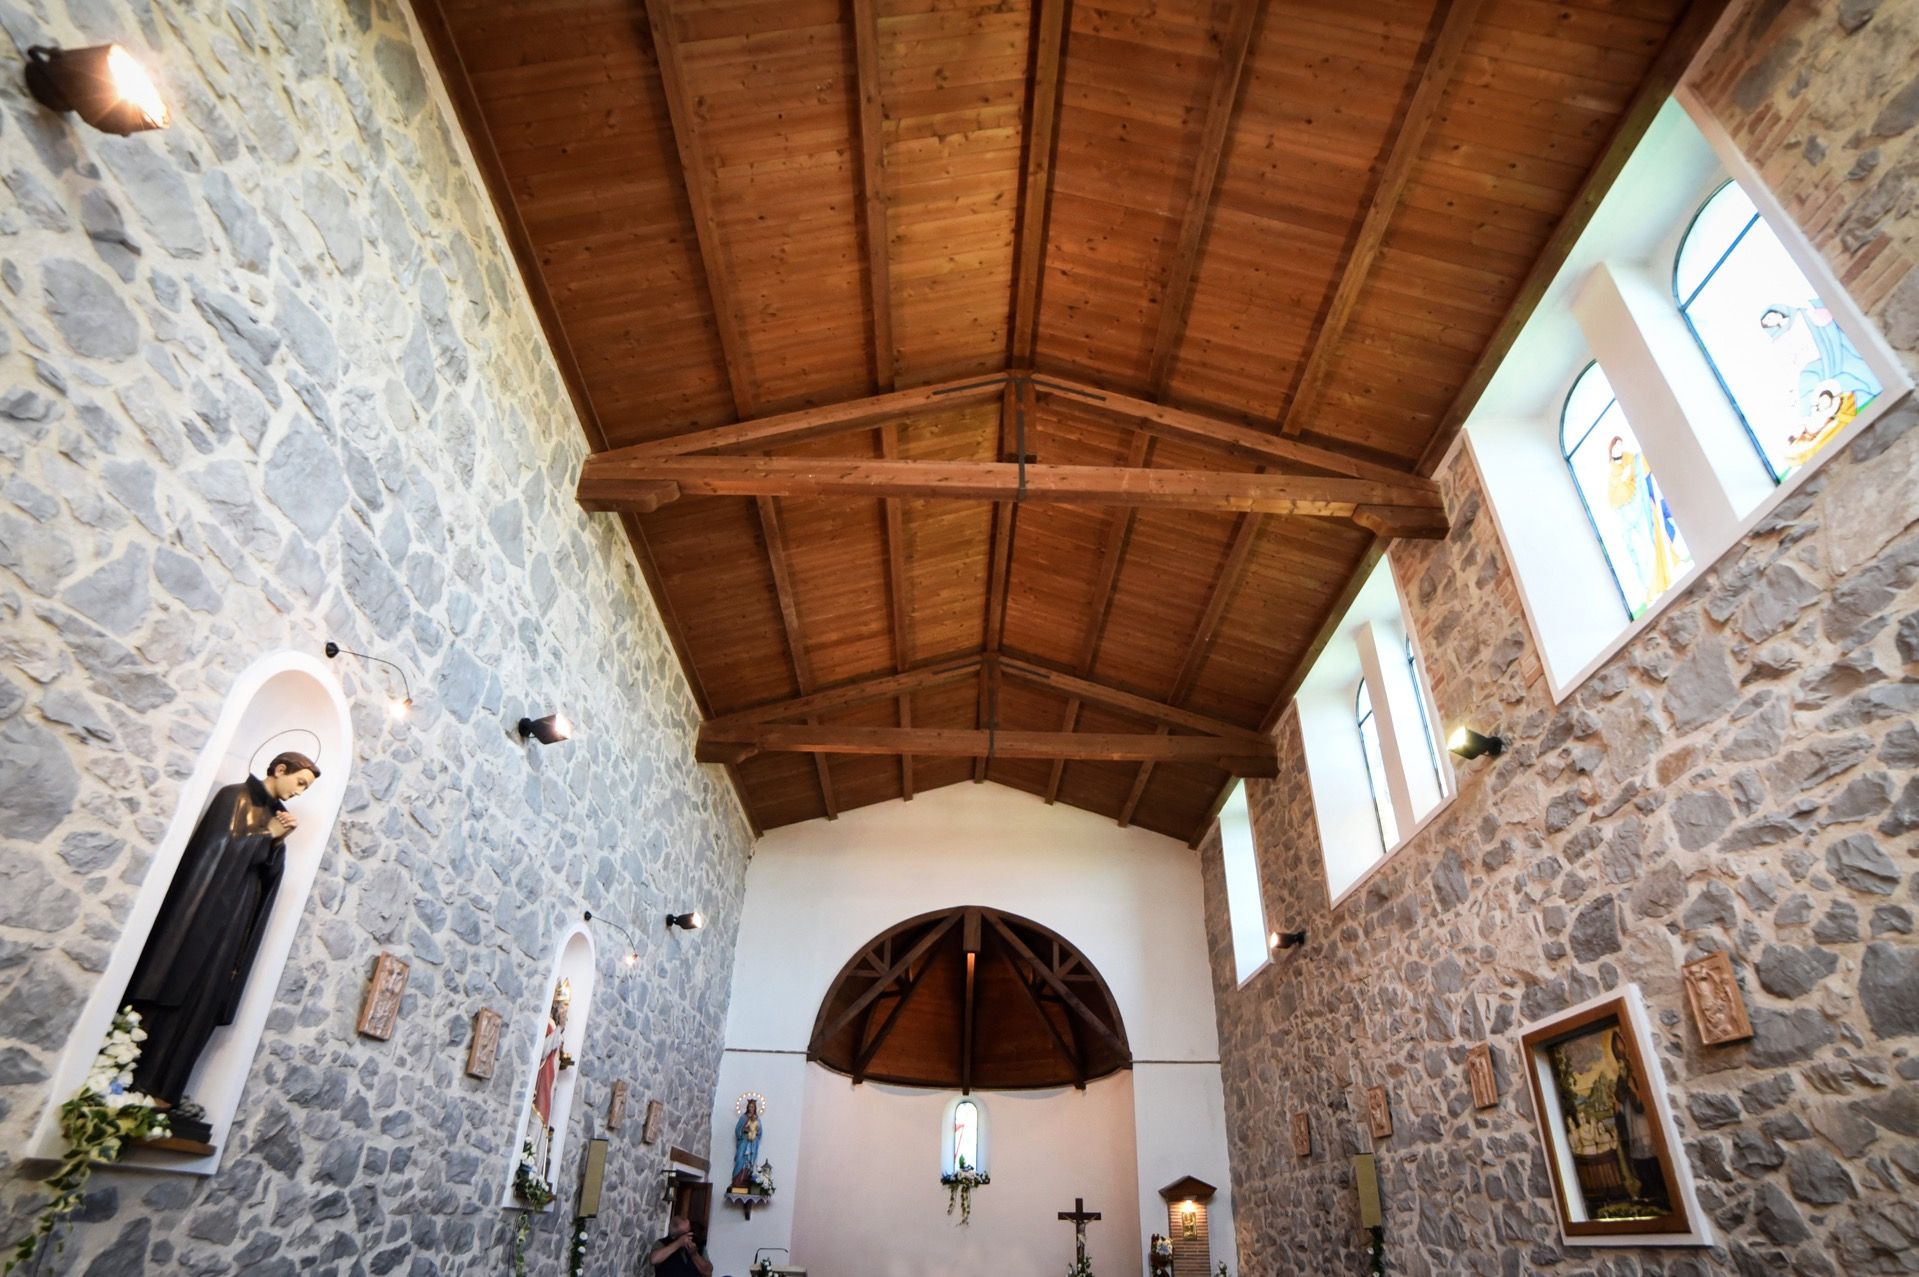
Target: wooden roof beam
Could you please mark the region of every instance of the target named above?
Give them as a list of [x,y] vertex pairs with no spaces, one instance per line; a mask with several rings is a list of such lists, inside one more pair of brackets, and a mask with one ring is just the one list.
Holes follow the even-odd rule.
[[1391,220],[1396,213],[1444,91],[1450,82],[1482,0],[1444,0],[1435,20],[1439,23],[1412,94],[1400,118],[1400,125],[1380,167],[1368,208],[1345,258],[1345,266],[1317,328],[1295,394],[1280,420],[1282,434],[1300,434],[1316,411],[1334,357],[1372,271]]
[[694,221],[698,249],[721,346],[724,369],[738,416],[750,419],[757,411],[757,398],[750,373],[744,323],[707,180],[710,167],[695,125],[694,98],[686,83],[669,0],[646,0],[645,8],[685,189]]
[[1004,674],[1014,679],[1089,703],[1100,705],[1147,720],[1190,731],[1224,738],[1241,737],[1250,742],[1259,742],[1260,733],[1199,712],[1188,710],[1089,679],[1049,668],[1017,657],[1002,655],[997,659]]
[[843,684],[791,699],[748,708],[707,720],[713,725],[725,728],[748,723],[804,719],[863,704],[909,695],[922,689],[962,682],[975,676],[983,660],[977,653],[923,665],[898,673]]
[[1180,232],[1162,281],[1158,319],[1147,380],[1155,397],[1164,395],[1190,306],[1193,280],[1215,199],[1218,175],[1239,96],[1246,59],[1264,0],[1236,0],[1230,24],[1222,38],[1219,69],[1214,78],[1203,131],[1198,143]]
[[883,179],[884,147],[877,0],[852,0],[852,32],[855,55],[855,87],[857,96],[863,203],[863,228],[867,254],[869,310],[874,348],[874,380],[880,391],[892,391],[896,379],[891,316],[890,271],[890,226]]
[[1222,768],[1236,775],[1272,776],[1277,770],[1276,749],[1273,742],[1209,736],[1028,731],[990,731],[968,728],[897,728],[796,724],[744,724],[722,727],[709,723],[701,727],[695,756],[702,762],[740,762],[761,752],[792,752],[873,756],[907,753],[933,757],[973,758],[989,753],[1010,758],[1122,761],[1195,762]]
[[694,496],[911,498],[1041,503],[1098,504],[1221,512],[1254,512],[1347,520],[1372,529],[1387,525],[1396,535],[1437,538],[1449,528],[1438,488],[1430,481],[1407,475],[1390,482],[1327,477],[1125,467],[974,462],[893,461],[847,458],[700,456],[606,463],[589,457],[578,485],[578,501],[589,510],[623,510],[633,493],[651,499],[663,479]]
[[1036,355],[1038,310],[1049,209],[1053,163],[1058,134],[1058,112],[1068,0],[1037,0],[1032,45],[1032,70],[1024,146],[1024,164],[1016,225],[1016,243],[1008,345],[1009,362],[1016,367],[1031,367]]
[[1147,400],[1069,378],[1037,373],[1032,380],[1038,392],[1065,397],[1127,419],[1135,428],[1157,438],[1171,439],[1211,448],[1246,461],[1292,470],[1304,467],[1346,477],[1390,481],[1404,478],[1407,472],[1325,447],[1310,445],[1276,435],[1266,430]]
[[705,453],[722,449],[763,448],[909,420],[920,413],[997,397],[1006,383],[1007,373],[995,372],[830,404],[774,414],[729,425],[704,429],[598,453],[595,459],[608,462]]
[[[790,560],[783,526],[776,501],[771,497],[762,497],[756,502],[768,559],[771,565],[776,595],[792,666],[801,695],[814,691],[812,669],[797,608],[796,595],[790,572]],[[824,755],[815,755],[815,765],[824,813],[829,820],[837,819],[838,806],[828,763]]]

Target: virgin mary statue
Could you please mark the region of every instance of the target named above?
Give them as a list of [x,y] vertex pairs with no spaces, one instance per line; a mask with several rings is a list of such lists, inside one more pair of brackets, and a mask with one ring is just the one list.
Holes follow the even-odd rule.
[[759,1150],[762,1133],[762,1123],[757,1099],[749,1098],[744,1111],[735,1124],[736,1148],[730,1192],[753,1193],[752,1175],[759,1162]]

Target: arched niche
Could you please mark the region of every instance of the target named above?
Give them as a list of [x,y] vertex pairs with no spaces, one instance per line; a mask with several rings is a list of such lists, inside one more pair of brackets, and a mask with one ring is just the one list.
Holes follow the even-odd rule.
[[114,1017],[192,833],[216,789],[239,781],[286,748],[317,755],[321,777],[289,807],[300,822],[286,840],[285,865],[254,963],[232,1023],[217,1030],[196,1065],[187,1093],[206,1110],[214,1152],[197,1157],[143,1150],[131,1150],[119,1164],[158,1171],[206,1175],[216,1171],[307,900],[326,853],[352,768],[353,738],[348,702],[331,672],[317,656],[283,650],[261,658],[235,679],[153,859],[105,970],[66,1041],[29,1146],[33,1158],[58,1158],[63,1152],[58,1109],[81,1085]]
[[1031,919],[979,905],[930,912],[900,923],[863,944],[839,972],[821,1003],[808,1049],[808,1059],[860,1080],[961,1091],[1042,1089],[1086,1083],[1133,1065],[1127,1035],[1116,1003],[1102,975],[1070,941]]
[[589,925],[583,920],[572,925],[558,942],[536,1013],[539,1018],[533,1033],[518,1105],[518,1119],[508,1158],[501,1204],[509,1208],[528,1209],[526,1204],[514,1191],[513,1182],[532,1121],[534,1089],[544,1052],[545,1027],[553,993],[563,979],[571,985],[571,1002],[560,1046],[575,1062],[573,1067],[558,1070],[554,1081],[551,1119],[552,1135],[547,1160],[547,1180],[555,1186],[564,1158],[568,1128],[578,1086],[596,978],[596,951]]

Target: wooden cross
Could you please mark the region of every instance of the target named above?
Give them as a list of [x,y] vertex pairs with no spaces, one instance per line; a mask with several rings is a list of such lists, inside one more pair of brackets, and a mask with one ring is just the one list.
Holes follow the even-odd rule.
[[1087,1212],[1084,1207],[1083,1198],[1076,1198],[1074,1212],[1058,1212],[1058,1218],[1063,1221],[1072,1221],[1075,1227],[1076,1237],[1076,1259],[1083,1263],[1086,1258],[1086,1248],[1085,1229],[1087,1223],[1101,1220],[1101,1212]]

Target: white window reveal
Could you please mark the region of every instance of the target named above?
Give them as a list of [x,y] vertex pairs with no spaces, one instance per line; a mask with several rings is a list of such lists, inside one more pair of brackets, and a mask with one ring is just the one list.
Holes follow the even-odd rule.
[[1242,985],[1270,959],[1256,850],[1245,781],[1235,784],[1219,817],[1229,917],[1237,979]]
[[943,1177],[954,1175],[964,1167],[984,1174],[988,1173],[985,1111],[975,1095],[962,1095],[948,1104],[943,1114],[941,1172]]

